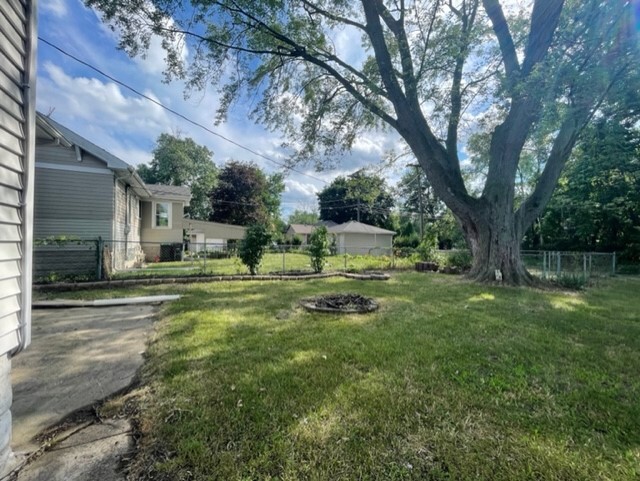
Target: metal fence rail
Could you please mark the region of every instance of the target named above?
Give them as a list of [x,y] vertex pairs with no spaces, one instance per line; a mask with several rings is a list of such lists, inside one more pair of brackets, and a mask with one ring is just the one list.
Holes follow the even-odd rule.
[[534,274],[546,279],[566,276],[581,277],[586,280],[591,277],[616,275],[617,263],[616,253],[576,252],[546,251],[524,251],[520,254],[528,270]]
[[[237,255],[241,241],[194,243],[175,242],[171,243],[87,239],[79,240],[36,241],[34,252],[34,277],[37,282],[75,281],[114,278],[133,278],[247,274],[247,269]],[[585,253],[549,251],[522,251],[522,258],[527,268],[532,274],[542,278],[556,278],[564,276],[579,276],[585,278],[616,274],[616,257],[614,253]],[[325,271],[360,271],[413,269],[420,256],[416,249],[358,245],[331,246],[331,252],[326,261]],[[260,271],[264,274],[284,274],[312,272],[308,245],[274,245],[266,248]],[[463,249],[436,252],[435,262],[443,266],[453,265],[465,257]]]

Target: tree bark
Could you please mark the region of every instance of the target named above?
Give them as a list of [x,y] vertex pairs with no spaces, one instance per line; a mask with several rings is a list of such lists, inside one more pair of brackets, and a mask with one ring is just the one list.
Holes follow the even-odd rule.
[[461,220],[463,230],[473,257],[473,264],[468,276],[473,280],[481,282],[500,282],[507,285],[533,285],[535,281],[522,262],[520,247],[524,230],[518,221],[517,217],[505,203],[491,204],[487,203],[475,212],[472,219]]

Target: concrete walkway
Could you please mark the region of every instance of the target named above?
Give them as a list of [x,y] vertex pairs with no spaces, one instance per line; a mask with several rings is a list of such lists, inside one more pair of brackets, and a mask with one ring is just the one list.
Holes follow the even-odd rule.
[[[28,454],[41,448],[36,439],[37,434],[81,408],[91,405],[128,386],[143,362],[143,354],[158,306],[141,304],[129,306],[33,310],[32,345],[12,361],[13,406],[13,435],[12,448],[16,454]],[[97,473],[94,469],[90,477],[69,477],[67,473],[59,477],[53,477],[51,462],[47,462],[46,454],[20,473],[19,479],[111,479],[102,474],[99,478],[91,477]],[[96,437],[109,440],[128,450],[122,436],[127,434],[128,425],[121,425],[114,430],[109,426],[97,430]],[[69,462],[72,471],[80,476],[80,466],[87,463],[87,459],[75,453]],[[89,444],[85,438],[80,442],[70,439],[70,443],[84,446]],[[60,453],[50,452],[53,460],[59,461]],[[88,457],[97,461],[95,454],[99,449]],[[35,471],[44,472],[42,478]]]

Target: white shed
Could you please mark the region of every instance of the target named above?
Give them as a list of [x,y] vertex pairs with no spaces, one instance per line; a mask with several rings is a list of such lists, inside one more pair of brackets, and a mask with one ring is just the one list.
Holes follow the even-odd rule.
[[10,380],[11,358],[28,345],[30,341],[31,272],[32,244],[35,129],[35,92],[36,0],[9,1],[3,0],[0,4],[0,246],[0,478],[4,477],[11,468],[11,384]]
[[379,255],[390,255],[392,249],[395,232],[355,221],[346,222],[329,228],[328,232],[336,237],[337,254]]

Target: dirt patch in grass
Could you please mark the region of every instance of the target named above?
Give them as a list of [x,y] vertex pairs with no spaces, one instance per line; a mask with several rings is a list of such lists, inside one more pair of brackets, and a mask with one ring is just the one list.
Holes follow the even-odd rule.
[[349,314],[358,313],[367,313],[372,312],[378,309],[378,303],[371,298],[363,296],[359,294],[349,293],[342,294],[330,294],[303,299],[301,302],[301,306],[310,311],[334,313],[345,313]]

